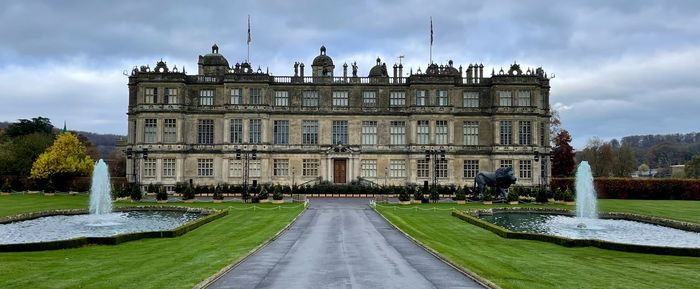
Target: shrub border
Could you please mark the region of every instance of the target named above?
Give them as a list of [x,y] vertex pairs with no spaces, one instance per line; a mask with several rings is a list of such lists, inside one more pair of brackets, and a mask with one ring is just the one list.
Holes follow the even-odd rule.
[[[147,238],[171,238],[180,236],[205,224],[229,214],[227,210],[212,210],[199,208],[168,206],[134,206],[114,209],[118,212],[137,211],[169,211],[192,212],[198,213],[203,216],[189,222],[171,230],[146,232],[128,233],[105,237],[81,237],[72,239],[30,243],[14,244],[0,244],[0,252],[18,252],[37,251],[76,248],[92,244],[99,245],[116,245],[125,242]],[[25,221],[48,216],[65,215],[71,215],[88,214],[88,209],[75,209],[71,210],[56,210],[26,213],[8,217],[0,218],[0,224],[5,224],[20,221]]]
[[[504,212],[542,213],[547,214],[574,215],[573,211],[561,209],[533,208],[514,208],[498,208],[483,210],[474,210],[462,212],[454,211],[451,215],[469,223],[490,231],[504,238],[531,240],[548,242],[567,247],[583,247],[592,246],[604,249],[640,253],[664,255],[685,256],[700,257],[700,248],[683,248],[627,244],[591,239],[573,239],[551,235],[535,233],[514,232],[502,227],[478,218],[482,214],[490,214]],[[642,215],[623,213],[601,213],[600,217],[606,219],[618,219],[642,222],[657,225],[661,225],[682,230],[696,232],[700,232],[700,225],[692,223],[678,221]]]

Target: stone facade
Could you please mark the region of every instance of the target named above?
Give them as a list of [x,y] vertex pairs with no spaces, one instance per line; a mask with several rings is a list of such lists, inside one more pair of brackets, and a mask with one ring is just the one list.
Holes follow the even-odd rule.
[[[478,171],[489,171],[505,165],[513,165],[520,185],[536,185],[547,181],[549,154],[549,80],[541,68],[522,70],[514,63],[508,71],[493,71],[490,77],[483,77],[483,65],[470,64],[466,69],[453,67],[452,60],[446,65],[431,64],[426,70],[405,74],[402,65],[394,65],[392,75],[379,58],[367,77],[357,77],[357,63],[342,65],[342,76],[334,76],[335,65],[323,46],[311,67],[311,76],[304,76],[304,63],[295,63],[293,76],[273,76],[246,63],[231,66],[215,45],[211,53],[199,57],[197,75],[188,75],[184,69],[170,68],[162,60],[152,69],[148,66],[135,67],[129,78],[128,137],[124,146],[134,152],[133,158],[127,160],[127,175],[130,181],[137,180],[144,184],[160,183],[170,187],[177,182],[191,182],[195,184],[242,183],[244,176],[245,157],[255,151],[256,159],[248,162],[248,177],[260,183],[302,184],[322,180],[344,183],[360,179],[380,184],[431,183],[435,175],[440,184],[473,185],[473,175]],[[426,150],[436,150],[430,161],[426,160]],[[144,151],[148,152],[147,160],[141,157]]]

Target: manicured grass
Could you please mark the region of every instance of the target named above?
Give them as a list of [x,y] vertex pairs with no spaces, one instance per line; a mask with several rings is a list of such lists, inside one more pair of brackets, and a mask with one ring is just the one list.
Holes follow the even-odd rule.
[[[228,215],[177,238],[155,239],[145,239],[112,246],[91,246],[75,249],[14,253],[0,253],[0,288],[190,288],[232,262],[244,256],[251,250],[268,239],[285,226],[303,210],[299,204],[282,204],[286,207],[299,206],[295,208],[286,208],[275,210],[239,210],[249,208],[251,204],[229,203],[218,204],[208,203],[171,203],[167,205],[182,205],[223,209],[232,208]],[[75,196],[59,195],[51,197],[36,195],[0,196],[0,216],[16,214],[22,212],[64,208],[85,208],[89,199],[84,195]],[[276,204],[256,204],[262,208],[277,208]],[[117,206],[129,206],[134,204],[120,201]],[[134,203],[139,206],[156,203]]]
[[[473,204],[469,205],[433,204],[420,206],[420,210],[411,210],[409,206],[378,206],[377,210],[394,224],[410,235],[454,262],[488,279],[504,288],[697,288],[700,283],[700,257],[681,257],[631,253],[600,249],[592,247],[576,248],[569,248],[545,242],[501,238],[493,233],[467,223],[450,215],[450,211],[426,210],[435,207],[439,209],[456,208],[472,208],[495,207]],[[700,202],[692,201],[600,200],[599,205],[602,210],[645,214],[689,221],[700,222]],[[546,205],[550,207],[567,207],[558,205]]]

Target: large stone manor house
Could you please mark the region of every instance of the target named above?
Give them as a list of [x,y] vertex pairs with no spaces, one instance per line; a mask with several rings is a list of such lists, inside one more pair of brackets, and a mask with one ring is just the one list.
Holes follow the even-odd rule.
[[169,67],[162,60],[154,66],[135,67],[129,76],[128,137],[123,146],[128,150],[127,173],[129,180],[171,186],[178,182],[191,182],[195,184],[238,184],[244,181],[262,183],[299,184],[323,181],[346,183],[358,180],[380,184],[423,184],[427,181],[443,184],[472,185],[475,173],[509,166],[514,168],[519,185],[536,185],[547,182],[549,155],[549,78],[541,68],[525,70],[513,63],[507,71],[492,69],[488,78],[481,63],[455,67],[452,61],[443,65],[429,64],[426,69],[407,72],[401,63],[389,68],[379,58],[366,76],[358,76],[358,64],[352,63],[337,67],[323,46],[308,68],[304,63],[295,62],[290,76],[275,76],[248,63],[230,64],[214,44],[209,54],[199,56],[197,74],[189,75],[184,68]]

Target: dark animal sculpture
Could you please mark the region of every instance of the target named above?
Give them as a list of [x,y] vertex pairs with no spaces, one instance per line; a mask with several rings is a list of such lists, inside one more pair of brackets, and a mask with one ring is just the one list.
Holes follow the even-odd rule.
[[482,198],[484,192],[487,187],[496,187],[496,194],[495,199],[506,199],[507,195],[507,191],[510,186],[516,182],[516,178],[512,167],[498,168],[495,172],[479,172],[475,178],[475,186],[473,192],[474,195]]

